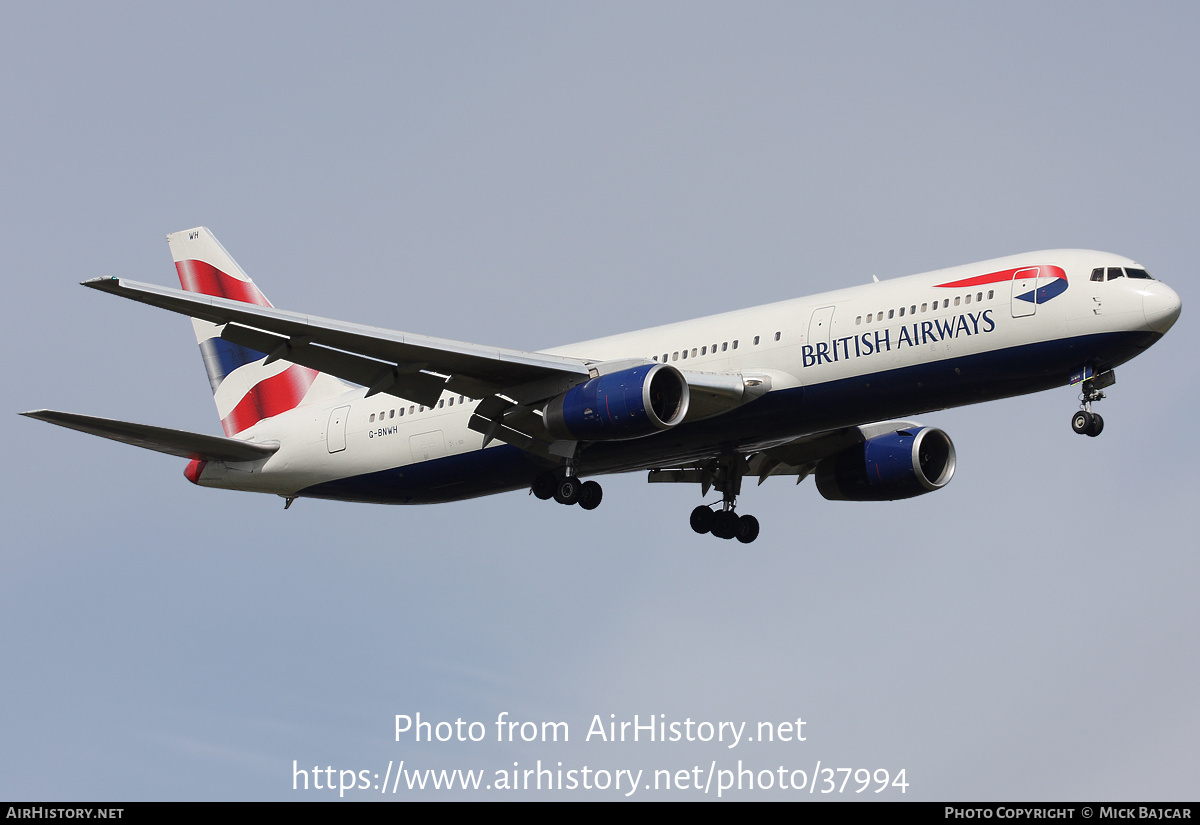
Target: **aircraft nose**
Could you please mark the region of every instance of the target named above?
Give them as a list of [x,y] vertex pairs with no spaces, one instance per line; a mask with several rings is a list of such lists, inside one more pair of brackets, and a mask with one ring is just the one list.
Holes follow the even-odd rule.
[[1143,293],[1143,310],[1147,325],[1154,331],[1164,334],[1168,331],[1178,318],[1181,311],[1181,298],[1170,288],[1160,282],[1154,282]]

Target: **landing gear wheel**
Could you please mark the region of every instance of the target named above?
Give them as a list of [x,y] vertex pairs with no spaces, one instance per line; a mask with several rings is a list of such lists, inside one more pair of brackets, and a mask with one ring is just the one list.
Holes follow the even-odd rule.
[[1072,417],[1071,424],[1073,431],[1078,434],[1088,434],[1093,425],[1094,415],[1088,411],[1084,410],[1079,410]]
[[584,510],[592,510],[598,507],[601,502],[603,494],[601,485],[595,481],[589,480],[581,485],[578,492],[578,498],[577,502]]
[[714,515],[711,533],[715,536],[722,539],[733,539],[737,534],[740,521],[739,517],[733,511],[717,511]]
[[690,518],[690,524],[693,530],[699,534],[704,534],[711,531],[714,521],[714,512],[710,507],[702,505],[696,507],[692,512]]
[[540,500],[548,500],[554,496],[557,485],[557,480],[552,473],[541,473],[534,480],[531,487],[531,491],[534,496]]
[[573,505],[578,501],[579,495],[580,485],[577,479],[573,477],[567,477],[559,481],[553,496],[558,503],[566,505]]
[[760,529],[759,523],[757,519],[750,515],[743,515],[738,519],[736,537],[738,541],[744,544],[748,544],[754,541],[758,537]]
[[1086,432],[1087,435],[1091,437],[1096,437],[1103,431],[1104,425],[1104,419],[1098,414],[1093,413],[1091,423]]

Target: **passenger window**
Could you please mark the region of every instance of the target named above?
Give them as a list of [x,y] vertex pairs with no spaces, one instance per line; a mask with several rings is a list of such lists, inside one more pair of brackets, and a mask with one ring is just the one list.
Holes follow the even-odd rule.
[[904,317],[905,313],[905,309],[906,308],[902,307],[899,309],[899,313],[900,317]]
[[688,352],[686,349],[682,351],[682,357],[685,361],[686,360],[688,356]]
[[722,345],[722,352],[727,351],[728,347],[728,342],[723,342]]
[[760,340],[760,336],[755,335],[753,341],[753,345],[757,346],[759,344]]
[[961,298],[957,295],[954,300],[954,306],[957,306],[956,307],[960,305]]
[[861,315],[856,317],[856,325],[861,325],[862,321],[862,317]]
[[989,290],[988,295],[988,300],[992,300],[994,297],[994,290]]
[[389,419],[391,419],[395,418],[396,413],[395,409],[393,409],[389,411]]
[[972,300],[972,296],[968,293],[965,297],[965,303],[969,305],[970,304]]
[[976,294],[976,301],[978,302],[983,300],[983,294],[984,293],[980,292]]
[[779,341],[781,338],[781,333],[782,332],[778,331],[775,334],[775,341]]
[[732,343],[732,347],[735,351],[738,347],[738,341],[736,338]]
[[888,313],[888,318],[889,320],[893,318],[895,314],[895,310],[889,310]]
[[375,413],[372,413],[369,418],[369,423],[373,423],[375,420]]
[[679,353],[680,352],[676,351],[672,353],[672,361],[677,361],[679,356]]
[[924,313],[927,311],[927,303],[923,303],[921,306],[921,312]]
[[697,349],[696,348],[692,348],[691,352],[692,358],[696,357],[697,353]]
[[438,405],[439,408],[443,408],[445,403],[444,400],[439,400]]

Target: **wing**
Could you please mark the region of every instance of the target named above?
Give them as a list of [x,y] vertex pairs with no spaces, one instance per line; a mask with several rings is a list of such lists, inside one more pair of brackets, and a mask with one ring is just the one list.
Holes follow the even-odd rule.
[[83,282],[85,286],[223,326],[222,339],[268,354],[266,363],[281,359],[333,375],[367,388],[367,396],[384,393],[427,406],[434,406],[445,391],[483,400],[469,426],[476,430],[535,452],[546,453],[554,440],[544,434],[540,418],[531,419],[533,405],[563,392],[597,374],[592,362],[582,359],[490,347],[338,321],[117,278],[100,278]]
[[238,462],[259,460],[268,457],[278,450],[278,445],[268,445],[122,421],[49,410],[38,410],[21,413],[21,415],[112,440],[184,458]]
[[[480,398],[506,389],[524,396],[522,386],[546,382],[568,388],[590,376],[588,360],[496,348],[359,325],[116,278],[100,278],[87,281],[82,285],[185,315],[225,326],[222,338],[269,354],[268,361],[282,359],[323,371],[369,388],[369,394],[384,392],[428,405],[435,403],[444,390]],[[546,392],[538,386],[533,393]]]
[[[444,391],[480,400],[468,426],[484,435],[484,444],[495,438],[544,456],[570,456],[576,442],[555,438],[546,430],[540,404],[600,375],[653,362],[643,358],[607,362],[491,347],[342,322],[233,300],[110,277],[85,281],[85,286],[223,326],[221,339],[267,354],[266,363],[282,359],[367,387],[367,396],[384,393],[427,406],[435,406]],[[719,414],[761,396],[772,387],[769,376],[681,373],[697,402],[687,421]]]
[[[922,425],[910,421],[895,420],[842,428],[805,435],[775,446],[738,457],[741,475],[758,477],[759,485],[772,476],[796,476],[797,485],[814,471],[820,462],[849,448],[884,434],[909,429],[920,429]],[[686,466],[660,467],[649,471],[648,481],[652,483],[700,483],[705,496],[709,488],[715,485],[723,469],[717,459]]]

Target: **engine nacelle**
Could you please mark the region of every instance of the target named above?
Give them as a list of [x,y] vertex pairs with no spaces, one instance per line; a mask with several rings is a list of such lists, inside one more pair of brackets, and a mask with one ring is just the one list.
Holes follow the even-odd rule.
[[674,426],[682,421],[687,414],[690,396],[687,382],[678,370],[668,365],[659,363],[640,366],[600,376],[576,386],[548,402],[543,410],[546,428],[557,438],[588,441],[632,439],[645,436]]
[[879,501],[905,499],[931,492],[945,486],[953,476],[956,458],[954,447],[948,435],[939,429],[927,428],[907,429],[874,437],[821,461],[815,473],[816,484],[821,495],[828,500],[859,501]]

